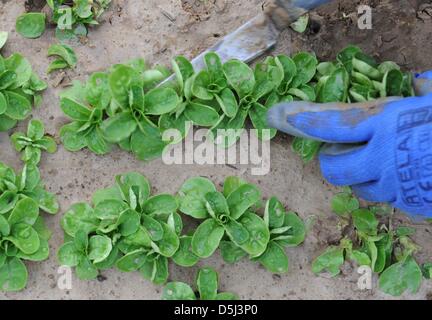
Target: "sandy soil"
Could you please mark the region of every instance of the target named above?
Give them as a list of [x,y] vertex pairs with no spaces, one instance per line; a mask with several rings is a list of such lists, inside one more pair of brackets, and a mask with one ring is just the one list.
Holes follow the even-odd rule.
[[[48,188],[57,195],[63,212],[74,202],[89,200],[94,190],[111,185],[115,174],[135,170],[145,174],[152,182],[154,191],[175,192],[186,178],[197,175],[207,176],[220,184],[227,175],[240,175],[261,187],[266,197],[275,195],[282,199],[289,209],[297,211],[302,217],[315,216],[315,223],[302,247],[288,250],[290,261],[290,273],[280,276],[272,275],[259,266],[246,260],[234,265],[226,265],[217,254],[210,259],[200,262],[198,266],[188,269],[170,266],[170,279],[191,282],[199,266],[208,265],[220,271],[220,289],[238,293],[242,299],[391,299],[376,288],[376,278],[373,290],[360,291],[356,284],[358,277],[353,266],[347,265],[339,277],[332,279],[325,276],[315,276],[310,270],[310,263],[326,246],[340,238],[335,215],[330,212],[329,201],[336,190],[322,180],[317,162],[306,166],[289,149],[290,138],[280,134],[271,144],[271,172],[264,177],[252,176],[248,170],[224,166],[166,166],[160,160],[144,163],[134,159],[130,154],[117,150],[101,158],[89,152],[69,153],[60,146],[56,154],[42,156],[41,171]],[[50,83],[50,88],[45,92],[43,105],[33,113],[35,118],[42,119],[46,125],[48,133],[58,138],[58,130],[67,120],[60,110],[58,96],[62,86],[74,79],[85,79],[88,74],[134,57],[145,57],[149,63],[168,64],[171,57],[180,54],[192,57],[261,11],[263,0],[209,0],[205,6],[199,0],[114,0],[111,9],[104,16],[104,22],[90,32],[87,43],[74,45],[80,61],[77,68],[60,75],[47,76],[45,72],[50,61],[46,57],[47,49],[55,40],[52,28],[37,40],[25,40],[14,31],[15,18],[25,10],[23,1],[0,0],[0,30],[10,31],[10,39],[3,51],[4,56],[17,51],[28,57],[37,72]],[[312,26],[305,34],[299,35],[287,30],[282,36],[276,52],[314,50],[320,58],[332,59],[337,51],[349,43],[357,44],[381,60],[392,59],[410,70],[426,70],[432,68],[430,60],[432,20],[424,6],[432,1],[360,1],[373,7],[373,29],[365,31],[357,29],[357,1],[336,1],[314,13]],[[62,214],[47,218],[49,226],[54,232],[50,244],[52,252],[50,259],[42,263],[28,263],[29,277],[27,289],[18,293],[0,293],[0,299],[160,299],[161,289],[142,279],[138,273],[125,274],[114,270],[106,271],[96,281],[80,281],[74,277],[72,290],[61,290],[57,288],[58,268],[55,253],[64,239],[59,222]],[[416,223],[416,242],[424,248],[417,258],[423,263],[432,257],[431,235],[432,227],[426,223]],[[16,168],[20,167],[19,157],[11,148],[8,137],[10,133],[0,133],[0,160]],[[402,299],[432,299],[432,283],[425,281],[417,294],[405,294]],[[405,216],[397,214],[395,223],[413,225]],[[26,123],[21,123],[14,131],[25,128]],[[54,89],[60,79],[62,84]]]

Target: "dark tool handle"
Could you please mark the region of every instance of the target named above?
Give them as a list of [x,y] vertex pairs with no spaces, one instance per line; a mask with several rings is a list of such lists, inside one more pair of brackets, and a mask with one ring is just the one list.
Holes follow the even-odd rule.
[[283,30],[298,19],[302,15],[315,8],[330,2],[333,0],[272,0],[268,6],[266,12],[267,17],[270,19],[278,30]]

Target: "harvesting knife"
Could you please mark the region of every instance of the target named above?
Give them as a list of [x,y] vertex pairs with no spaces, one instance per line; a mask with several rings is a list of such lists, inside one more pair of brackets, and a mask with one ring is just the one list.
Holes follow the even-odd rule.
[[[222,62],[232,59],[237,59],[247,63],[260,56],[275,45],[281,32],[300,17],[309,11],[324,4],[331,2],[331,0],[272,0],[264,12],[249,21],[231,33],[227,35],[220,41],[200,54],[191,61],[196,71],[198,71],[204,68],[204,55],[209,52],[216,52],[221,58]],[[174,74],[161,83],[161,84],[174,79]]]

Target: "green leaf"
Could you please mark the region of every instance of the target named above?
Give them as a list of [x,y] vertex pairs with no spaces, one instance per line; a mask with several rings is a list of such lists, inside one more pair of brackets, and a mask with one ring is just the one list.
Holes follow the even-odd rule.
[[310,15],[306,14],[302,16],[297,20],[289,26],[295,31],[299,33],[303,33],[306,31],[309,21],[309,16]]
[[98,235],[95,235],[90,237],[89,242],[89,251],[88,258],[94,262],[92,263],[97,263],[102,261],[106,259],[109,255],[112,249],[112,245],[110,237]]
[[244,213],[261,199],[261,193],[259,189],[255,186],[250,184],[244,184],[231,193],[227,198],[227,202],[230,210],[231,217],[236,220],[244,214]]
[[44,33],[45,29],[45,20],[46,16],[42,13],[30,12],[32,13],[27,13],[22,15],[17,18],[16,23],[16,31],[21,35],[26,38],[33,39],[40,37]]
[[243,257],[247,256],[247,253],[234,243],[231,241],[221,241],[219,246],[221,253],[221,255],[224,261],[231,264],[240,261]]
[[190,236],[183,236],[181,237],[180,238],[180,243],[179,248],[176,252],[172,257],[173,260],[177,265],[185,267],[190,267],[194,265],[199,261],[199,257],[193,253],[192,248],[192,237]]
[[131,136],[131,134],[135,131],[137,127],[137,123],[136,121],[130,112],[123,112],[116,115],[105,120],[101,125],[101,129],[105,138],[110,142],[117,143]]
[[49,255],[49,245],[47,240],[40,238],[40,245],[37,251],[31,254],[26,254],[22,252],[18,252],[17,257],[21,259],[30,261],[39,262],[48,259]]
[[0,48],[1,50],[6,43],[8,38],[8,33],[4,31],[0,31]]
[[382,291],[388,294],[395,296],[399,296],[407,290],[408,290],[413,294],[417,292],[421,284],[422,274],[421,270],[414,258],[409,256],[404,260],[394,264],[389,267],[380,275],[379,282],[379,286]]
[[157,220],[147,215],[142,215],[142,224],[145,229],[146,229],[150,236],[153,241],[159,241],[163,238],[164,234],[164,229],[162,225],[162,222],[157,221]]
[[343,66],[344,64],[345,69],[350,73],[352,72],[353,66],[352,62],[354,57],[357,53],[361,52],[361,50],[359,47],[350,45],[337,54],[337,61],[339,61]]
[[270,239],[269,231],[263,219],[257,215],[251,212],[247,212],[240,217],[239,221],[249,233],[249,239],[243,244],[240,247],[250,255],[250,256],[255,257],[259,256],[264,253],[265,250]]
[[314,159],[315,157],[318,153],[322,144],[322,142],[313,140],[312,139],[308,139],[296,137],[293,141],[292,144],[292,151],[296,153],[302,158],[305,163],[307,163]]
[[5,263],[0,267],[0,290],[5,291],[19,291],[25,288],[27,281],[28,275],[27,270],[24,264],[20,259],[16,257],[12,257],[7,259]]
[[201,301],[202,300],[213,300],[217,297],[218,281],[218,277],[217,272],[210,268],[203,268],[199,270],[197,278],[197,286]]
[[94,263],[95,267],[98,269],[103,270],[107,270],[112,268],[115,264],[119,257],[119,253],[118,246],[114,246],[111,251],[108,257],[104,260],[98,263]]
[[31,111],[31,104],[29,100],[25,97],[17,93],[10,91],[5,91],[8,103],[8,107],[3,115],[5,115],[15,120],[23,120],[28,117]]
[[359,201],[350,193],[343,192],[337,194],[332,198],[331,203],[332,211],[341,216],[345,216],[349,214],[355,210],[359,209]]
[[32,226],[36,221],[39,215],[39,208],[37,203],[33,199],[29,198],[25,198],[18,201],[15,206],[11,214],[8,219],[9,225],[14,225],[19,223],[23,223]]
[[23,223],[18,223],[13,225],[12,224],[11,232],[10,236],[4,238],[10,241],[20,250],[25,254],[32,254],[36,252],[39,248],[40,244],[40,240],[38,235],[36,231],[30,225]]
[[1,132],[7,131],[13,128],[17,124],[17,120],[11,118],[5,115],[0,115],[0,132]]
[[257,258],[260,263],[270,272],[275,273],[284,273],[288,272],[288,264],[289,266],[288,258],[282,247],[276,243],[272,241],[270,241],[265,251],[262,255]]
[[179,102],[179,98],[177,94],[173,89],[169,88],[157,88],[148,92],[145,96],[145,113],[151,115],[160,115],[164,114],[169,113],[174,110],[177,106]]
[[166,223],[162,222],[160,222],[161,225],[163,229],[163,236],[161,240],[157,241],[157,245],[159,249],[160,254],[163,256],[168,257],[172,257],[178,249],[180,244],[179,239],[177,235],[174,230],[171,229]]
[[208,88],[211,84],[211,80],[209,72],[205,70],[201,70],[200,72],[193,77],[191,88],[191,91],[194,96],[202,100],[212,100],[214,96],[213,93],[208,90]]
[[192,64],[184,57],[182,56],[178,56],[172,60],[172,64],[177,80],[178,83],[181,90],[183,89],[185,81],[191,77],[193,75],[194,71]]
[[90,119],[92,112],[85,106],[69,98],[65,97],[64,96],[61,100],[60,106],[63,112],[69,117],[74,120],[79,121],[87,121]]
[[96,278],[98,274],[98,270],[97,269],[88,258],[82,258],[76,267],[76,273],[79,279],[84,280],[91,280]]
[[228,82],[241,98],[249,94],[254,90],[255,84],[255,80],[253,70],[246,64],[238,60],[230,60],[223,65],[223,70]]
[[285,213],[285,209],[281,202],[275,197],[273,197],[268,200],[266,204],[264,216],[264,220],[270,229],[282,227],[283,223],[284,223]]
[[291,87],[296,88],[311,81],[314,76],[316,72],[316,68],[318,64],[316,57],[311,54],[304,52],[302,52],[295,55],[292,59],[296,65],[297,73],[294,77],[291,83]]
[[80,260],[83,256],[83,254],[77,250],[74,243],[72,242],[67,242],[62,245],[58,251],[57,255],[59,263],[66,266],[73,267],[77,266]]
[[241,185],[246,184],[246,181],[238,177],[234,176],[230,176],[225,179],[223,187],[223,193],[225,197],[227,197],[234,191],[238,189]]
[[225,300],[239,300],[238,296],[232,293],[226,292],[221,292],[223,293],[218,293],[215,299],[216,300],[220,300],[218,301]]
[[10,232],[10,226],[6,218],[2,215],[0,215],[0,236],[8,236]]
[[395,69],[388,71],[384,76],[383,83],[384,83],[387,96],[400,96],[402,95],[403,83],[403,75],[401,71]]
[[93,106],[101,109],[105,109],[111,101],[112,96],[109,88],[108,74],[101,72],[96,72],[91,75],[88,80],[85,87],[86,100]]
[[64,69],[69,67],[68,63],[64,60],[60,58],[55,60],[50,63],[47,69],[47,73],[49,74],[53,72],[54,71],[61,69]]
[[59,210],[59,203],[58,203],[55,195],[54,194],[47,191],[44,188],[40,187],[35,187],[29,195],[36,201],[38,202],[39,208],[46,212],[47,213],[52,214],[56,214]]
[[89,130],[85,137],[85,140],[88,148],[94,153],[102,155],[110,152],[111,148],[111,147],[105,139],[101,130],[99,127],[94,127],[90,130]]
[[150,215],[165,213],[172,213],[177,211],[178,205],[176,200],[172,195],[166,194],[159,194],[148,199],[144,204],[143,208],[143,212]]
[[137,172],[129,172],[124,174],[116,176],[116,182],[119,189],[123,195],[124,200],[127,201],[131,198],[131,190],[136,189],[138,190],[138,203],[141,207],[148,198],[150,194],[150,184],[147,178],[141,174]]
[[6,112],[8,105],[8,103],[5,96],[1,91],[0,93],[0,115],[4,114]]
[[344,102],[346,99],[348,92],[349,81],[349,77],[348,73],[344,68],[340,67],[333,71],[322,87],[320,88],[318,96],[317,101],[323,103],[331,102],[335,102],[339,101]]
[[240,246],[242,245],[249,240],[249,233],[247,229],[240,223],[232,219],[229,219],[227,223],[224,224],[225,230],[230,239],[236,244]]
[[359,266],[371,266],[372,261],[371,260],[367,253],[357,250],[353,250],[351,253],[350,258],[356,262]]
[[345,249],[333,246],[331,246],[326,249],[326,251],[315,259],[312,264],[312,271],[317,274],[327,270],[331,274],[332,278],[340,273],[340,268],[344,262],[344,250]]
[[[270,128],[269,127],[267,123],[267,113],[268,109],[265,107],[259,104],[255,104],[255,106],[249,110],[249,116],[255,129],[257,130],[257,134],[258,138],[264,141],[267,141],[271,139],[276,135],[277,131],[276,129]],[[268,134],[264,134],[264,130],[268,130]]]
[[76,122],[72,122],[65,125],[60,129],[60,138],[65,149],[72,152],[78,151],[87,146],[87,143],[85,138],[85,134],[82,132],[78,132],[80,127],[80,123]]
[[294,247],[299,245],[305,240],[306,234],[306,228],[305,224],[301,218],[297,214],[293,212],[289,212],[284,214],[284,219],[283,226],[289,230],[281,234],[274,237],[273,240],[280,245],[287,247]]
[[144,265],[139,269],[144,278],[151,280],[155,285],[160,285],[164,284],[167,280],[168,276],[168,259],[165,257],[159,256],[156,260],[152,261],[148,261],[144,263]]
[[356,229],[361,232],[365,233],[369,235],[376,235],[377,233],[378,221],[375,216],[372,212],[366,209],[357,209],[352,212],[353,222]]
[[196,297],[194,292],[190,286],[182,282],[169,282],[171,283],[167,283],[163,290],[162,296],[162,300],[196,300]]
[[218,113],[214,108],[199,103],[191,102],[186,106],[185,112],[185,116],[196,125],[199,126],[209,127],[213,126],[218,123],[220,117]]
[[138,249],[138,250],[130,252],[125,255],[116,262],[116,267],[121,271],[126,272],[130,272],[138,270],[144,263],[147,259],[145,253],[144,255],[143,249]]
[[377,68],[378,66],[375,61],[375,60],[361,52],[357,52],[354,56],[352,62],[353,69],[367,76],[372,79],[376,80],[380,80],[382,76],[380,72]]
[[208,217],[208,213],[206,207],[206,202],[205,195],[209,192],[215,192],[216,189],[213,183],[209,180],[205,178],[199,177],[191,178],[184,182],[179,191],[179,201],[180,205],[179,210],[183,213],[187,215],[191,216],[197,219],[204,219]]
[[135,72],[132,68],[124,65],[117,65],[109,76],[109,86],[113,97],[118,103],[121,107],[125,108],[128,106],[129,98],[129,90],[132,83]]
[[99,221],[95,216],[92,208],[86,203],[77,203],[72,205],[68,211],[64,215],[61,220],[61,224],[66,233],[71,236],[74,237],[78,230],[82,230],[88,233],[95,231],[98,227]]
[[227,88],[226,88],[221,91],[220,95],[215,95],[215,97],[225,115],[230,118],[234,118],[237,113],[238,109],[238,105],[237,100],[234,94],[231,89]]
[[18,53],[14,53],[8,58],[4,60],[6,69],[15,73],[16,77],[14,85],[11,89],[15,89],[23,86],[31,79],[32,73],[32,68],[30,63],[28,60]]
[[228,216],[229,214],[229,210],[227,202],[225,198],[222,193],[218,192],[208,192],[205,196],[206,203],[206,207],[211,216],[215,218],[219,218],[222,214],[222,216]]
[[214,219],[208,219],[201,223],[195,231],[195,232],[192,238],[192,249],[193,253],[202,258],[206,258],[211,256],[218,247],[221,240],[225,232],[224,228],[217,223]]
[[[130,145],[133,152],[137,158],[144,161],[148,161],[161,156],[169,142],[163,140],[159,129],[150,124],[146,118],[139,123],[140,130],[136,130],[132,135]],[[146,128],[144,132],[141,130],[144,125]],[[146,130],[150,128],[150,130]],[[145,141],[145,143],[142,142]]]

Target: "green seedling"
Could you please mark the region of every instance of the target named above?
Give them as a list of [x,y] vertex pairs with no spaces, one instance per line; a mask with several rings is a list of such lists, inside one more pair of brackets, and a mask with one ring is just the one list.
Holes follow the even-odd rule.
[[32,120],[28,122],[27,134],[20,132],[16,132],[11,136],[11,140],[12,144],[18,152],[22,152],[22,156],[21,159],[27,164],[37,166],[40,161],[42,151],[46,151],[49,153],[55,153],[57,149],[56,143],[52,137],[45,135],[45,131],[44,126],[42,122],[38,120]]
[[[217,272],[210,268],[206,267],[200,269],[197,276],[196,283],[199,296],[199,300],[238,300],[238,297],[234,293],[224,292],[218,293],[218,276]],[[181,282],[169,282],[164,287],[162,296],[162,300],[198,300],[197,296],[192,288],[188,284]]]

